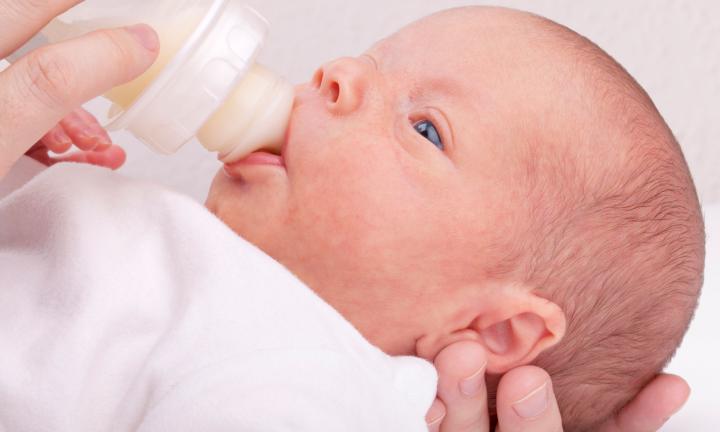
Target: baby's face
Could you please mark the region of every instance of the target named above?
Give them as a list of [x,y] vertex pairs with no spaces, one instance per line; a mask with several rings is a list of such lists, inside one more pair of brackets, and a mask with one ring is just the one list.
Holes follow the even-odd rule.
[[351,321],[372,342],[391,353],[410,352],[406,342],[418,328],[434,325],[430,308],[441,315],[454,289],[483,280],[480,262],[502,251],[487,250],[487,246],[511,235],[517,199],[512,179],[519,175],[514,144],[523,131],[515,119],[521,113],[526,84],[511,70],[521,48],[495,36],[496,30],[478,31],[476,17],[472,33],[461,18],[437,16],[420,21],[381,41],[360,57],[339,59],[321,66],[311,82],[297,87],[297,97],[283,155],[285,166],[239,164],[227,167],[216,175],[206,206],[239,234],[285,265]]

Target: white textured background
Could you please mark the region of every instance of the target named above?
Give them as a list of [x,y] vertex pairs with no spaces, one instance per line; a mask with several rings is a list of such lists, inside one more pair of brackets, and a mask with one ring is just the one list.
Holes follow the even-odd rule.
[[[637,0],[633,1],[545,0],[470,1],[454,0],[369,0],[359,1],[317,0],[246,0],[272,22],[271,37],[261,57],[262,61],[287,76],[295,83],[308,80],[317,66],[330,59],[344,55],[357,55],[378,39],[420,17],[444,8],[472,4],[495,4],[532,11],[557,21],[589,37],[616,58],[635,77],[651,96],[682,144],[704,203],[720,201],[720,72],[720,3],[716,0]],[[138,145],[129,144],[130,160],[125,171],[131,175],[151,177],[183,190],[202,200],[209,184],[210,173],[218,167],[213,159],[195,147],[185,149],[178,155],[169,159],[154,157]],[[117,139],[126,144],[133,139],[121,134]]]

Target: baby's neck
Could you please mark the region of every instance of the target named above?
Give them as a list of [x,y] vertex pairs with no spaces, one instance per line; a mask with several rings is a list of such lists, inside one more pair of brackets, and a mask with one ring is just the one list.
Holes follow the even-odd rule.
[[[314,280],[310,283],[303,281],[326,302],[336,310],[361,333],[365,339],[388,354],[396,356],[403,355],[416,355],[416,342],[423,334],[418,328],[415,322],[403,318],[402,314],[414,310],[409,302],[402,300],[393,305],[389,296],[375,296],[373,292],[393,292],[387,289],[370,289],[368,285],[360,281],[356,284],[329,285],[334,288],[339,286],[343,289],[329,289],[318,280]],[[418,314],[412,314],[412,318],[417,318]]]

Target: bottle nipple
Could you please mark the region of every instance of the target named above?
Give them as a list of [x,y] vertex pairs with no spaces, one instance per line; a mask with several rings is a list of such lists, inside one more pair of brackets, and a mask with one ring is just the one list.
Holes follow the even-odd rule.
[[279,154],[284,141],[294,99],[294,90],[291,84],[276,75],[262,65],[257,64],[252,67],[223,104],[202,127],[197,136],[202,145],[209,150],[219,152],[219,159],[228,164],[238,160],[254,151],[265,150]]

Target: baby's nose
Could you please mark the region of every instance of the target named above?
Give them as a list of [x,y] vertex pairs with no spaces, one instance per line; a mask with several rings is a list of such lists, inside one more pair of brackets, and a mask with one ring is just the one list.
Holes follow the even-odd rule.
[[368,85],[368,67],[367,63],[355,58],[344,57],[323,65],[315,74],[313,78],[313,84],[327,100],[329,109],[337,114],[345,114],[353,112],[361,105]]

